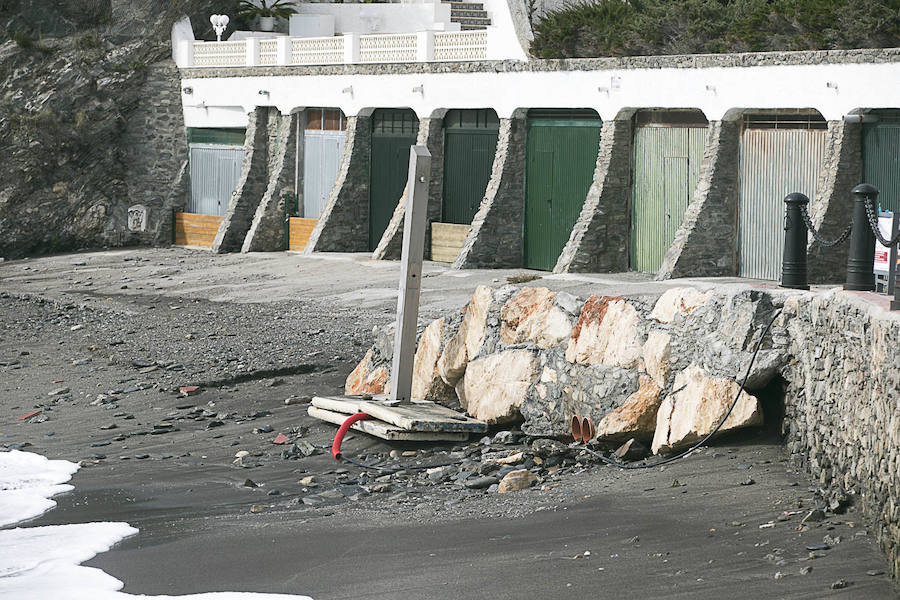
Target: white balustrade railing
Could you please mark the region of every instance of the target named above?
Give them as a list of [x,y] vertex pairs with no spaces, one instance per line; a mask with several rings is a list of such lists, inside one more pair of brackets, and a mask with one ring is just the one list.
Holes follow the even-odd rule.
[[291,40],[291,64],[297,65],[340,64],[344,62],[345,35],[321,38],[295,38]]
[[360,36],[359,43],[359,62],[366,63],[381,63],[416,62],[418,55],[418,43],[419,39],[416,33],[409,34],[389,34]]
[[247,63],[247,45],[245,41],[224,42],[195,42],[193,48],[193,66],[245,66]]
[[489,32],[485,30],[460,32],[428,32],[370,35],[347,34],[340,36],[313,38],[249,38],[241,41],[209,42],[193,42],[190,65],[197,67],[215,67],[341,64],[487,60],[488,54]]

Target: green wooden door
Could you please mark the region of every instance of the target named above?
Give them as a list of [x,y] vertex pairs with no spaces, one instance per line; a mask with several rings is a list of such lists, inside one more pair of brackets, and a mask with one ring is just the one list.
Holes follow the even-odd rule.
[[879,115],[880,122],[865,124],[863,128],[863,180],[877,187],[880,192],[878,200],[883,210],[900,211],[900,110]]
[[706,127],[690,127],[676,126],[664,127],[637,127],[634,137],[634,152],[632,206],[632,269],[644,272],[656,272],[660,267],[664,257],[675,236],[697,184],[705,145]]
[[379,109],[374,112],[372,120],[372,135],[370,163],[369,216],[369,249],[375,250],[388,224],[406,185],[409,160],[409,148],[417,142],[418,122],[414,112],[408,109]]
[[471,223],[479,207],[491,174],[498,136],[499,121],[494,110],[450,110],[444,119],[445,131],[445,147],[442,216],[442,221],[446,223],[467,224]]
[[576,222],[593,179],[599,145],[602,123],[594,111],[530,111],[527,126],[526,151],[526,187],[524,237],[525,265],[530,268],[552,270],[569,237]]

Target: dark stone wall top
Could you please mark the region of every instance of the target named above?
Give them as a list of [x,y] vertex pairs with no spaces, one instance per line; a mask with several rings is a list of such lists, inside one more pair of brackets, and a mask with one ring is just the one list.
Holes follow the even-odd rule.
[[180,69],[184,78],[208,78],[272,76],[347,75],[428,74],[454,73],[578,71],[679,68],[704,68],[841,64],[871,64],[900,62],[900,48],[872,49],[713,54],[620,57],[515,61],[433,62],[429,63],[390,63],[338,65],[230,67],[193,67]]

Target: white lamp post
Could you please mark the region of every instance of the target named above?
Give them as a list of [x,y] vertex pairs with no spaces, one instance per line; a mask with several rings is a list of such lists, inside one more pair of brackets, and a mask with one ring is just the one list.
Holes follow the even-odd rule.
[[210,21],[217,36],[217,41],[221,42],[221,37],[226,28],[228,24],[230,19],[227,15],[211,15]]

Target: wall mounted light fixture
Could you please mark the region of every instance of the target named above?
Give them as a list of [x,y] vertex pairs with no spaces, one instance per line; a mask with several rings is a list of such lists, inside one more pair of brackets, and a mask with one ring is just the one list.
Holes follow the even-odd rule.
[[185,95],[189,95],[193,93],[193,88],[191,87],[184,87],[182,90],[182,91]]
[[412,88],[412,93],[418,93],[423,96],[424,96],[424,85],[419,85]]

